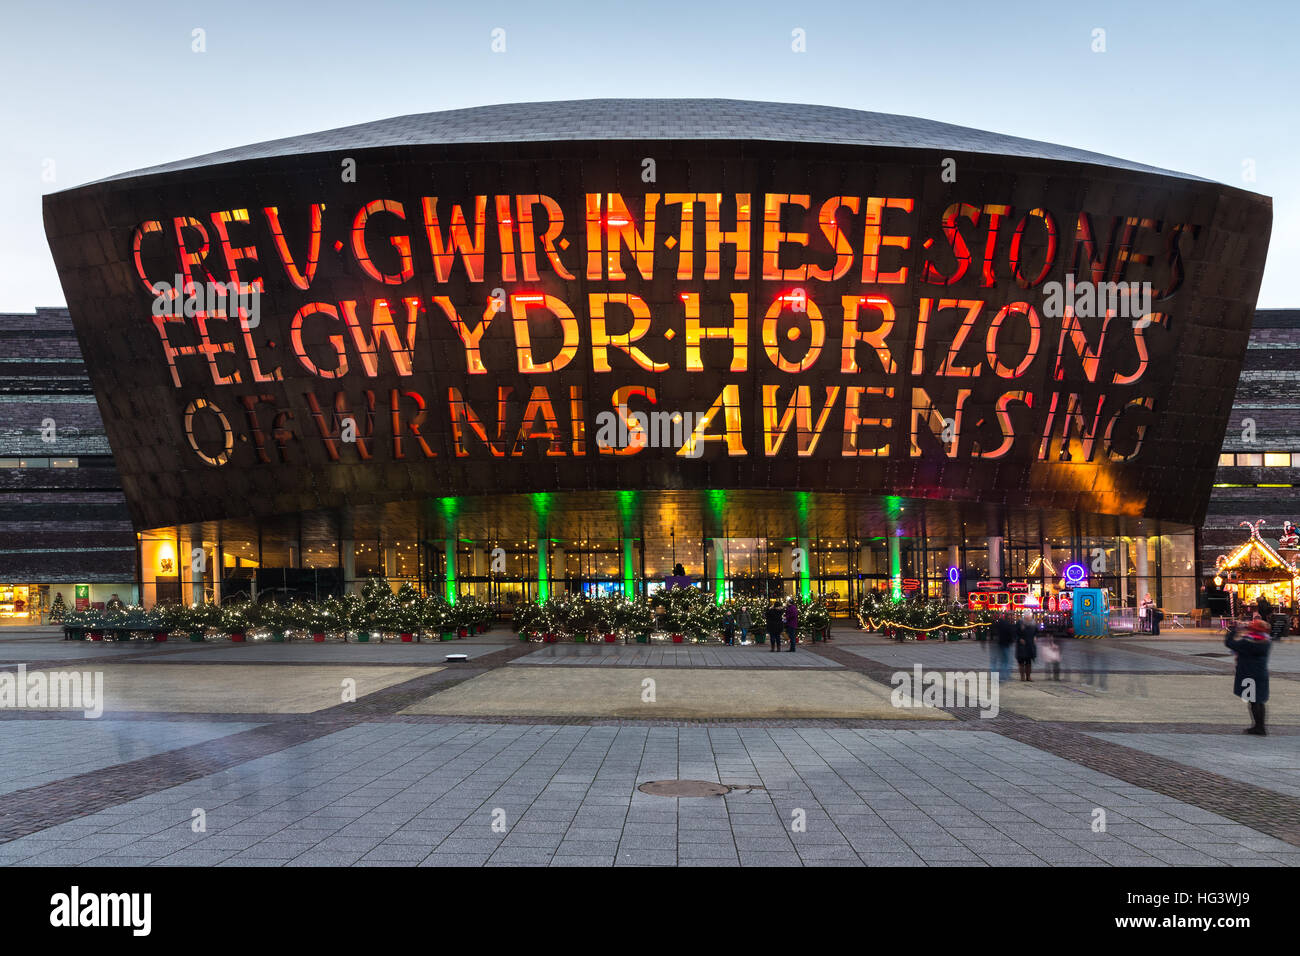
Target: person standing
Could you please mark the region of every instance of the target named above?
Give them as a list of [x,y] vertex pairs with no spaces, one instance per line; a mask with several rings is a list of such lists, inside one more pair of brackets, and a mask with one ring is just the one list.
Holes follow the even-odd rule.
[[724,641],[725,645],[734,645],[735,641],[736,622],[734,612],[728,607],[724,613],[723,627]]
[[1269,697],[1268,657],[1271,648],[1268,624],[1258,616],[1247,625],[1247,632],[1245,638],[1237,638],[1235,622],[1225,633],[1225,646],[1236,653],[1233,693],[1247,702],[1253,725],[1244,730],[1245,734],[1265,736],[1265,704]]
[[1046,666],[1050,668],[1051,680],[1060,681],[1061,662],[1062,652],[1054,636],[1045,632],[1042,641],[1042,655]]
[[1140,606],[1141,631],[1145,633],[1153,632],[1155,604],[1149,592],[1145,594]]
[[770,651],[777,653],[780,649],[781,635],[783,623],[783,615],[782,610],[778,602],[774,600],[769,603],[765,618],[765,623],[770,645]]
[[790,597],[784,613],[784,622],[789,643],[789,652],[795,652],[797,645],[798,619],[798,607],[794,597]]
[[1001,613],[996,618],[993,625],[995,643],[994,647],[996,667],[1000,680],[1007,681],[1010,677],[1010,662],[1012,647],[1016,640],[1015,627],[1009,614]]
[[742,646],[748,644],[748,634],[753,625],[753,622],[748,607],[742,604],[736,617],[736,623],[739,629],[740,635],[740,642]]
[[1015,652],[1020,671],[1021,681],[1032,681],[1031,675],[1033,662],[1037,657],[1036,640],[1038,625],[1030,611],[1026,611],[1015,629]]

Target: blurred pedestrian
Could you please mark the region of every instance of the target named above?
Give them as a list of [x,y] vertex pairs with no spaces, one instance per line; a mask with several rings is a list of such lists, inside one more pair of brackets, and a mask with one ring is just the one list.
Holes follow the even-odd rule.
[[788,600],[784,615],[784,623],[790,652],[795,652],[797,645],[798,619],[799,621],[798,608],[795,598],[791,596]]
[[1235,622],[1225,633],[1225,646],[1234,651],[1236,656],[1233,693],[1247,702],[1253,725],[1242,732],[1247,734],[1265,736],[1265,704],[1269,697],[1268,655],[1271,649],[1268,624],[1257,614],[1246,627],[1246,637],[1237,638]]
[[742,604],[736,617],[736,623],[739,629],[740,635],[740,642],[742,646],[748,644],[748,634],[753,625],[752,618],[748,607]]
[[1015,653],[1019,668],[1022,681],[1032,681],[1031,675],[1033,662],[1037,657],[1036,638],[1038,627],[1031,611],[1025,611],[1019,623],[1015,628]]
[[1060,681],[1061,664],[1062,652],[1054,636],[1049,633],[1045,633],[1041,641],[1042,645],[1041,652],[1044,663],[1050,670],[1052,680]]
[[1001,613],[995,617],[992,627],[993,632],[990,650],[994,660],[993,667],[999,675],[1000,680],[1005,681],[1010,679],[1010,660],[1012,647],[1015,642],[1015,627],[1009,614]]
[[781,636],[783,625],[783,614],[780,604],[774,599],[769,604],[765,617],[765,623],[772,652],[780,651]]
[[723,627],[724,641],[725,645],[734,645],[735,641],[735,637],[736,623],[734,613],[729,607],[724,613]]

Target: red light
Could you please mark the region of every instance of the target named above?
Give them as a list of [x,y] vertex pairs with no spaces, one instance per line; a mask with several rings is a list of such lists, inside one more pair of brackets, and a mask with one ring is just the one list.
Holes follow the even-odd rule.
[[689,301],[690,294],[686,293],[681,293],[680,298],[684,301]]
[[501,224],[506,225],[513,225],[513,220],[509,218],[505,218],[501,220]]
[[515,300],[519,302],[538,303],[544,302],[544,296],[535,294],[522,294],[514,296]]
[[623,217],[607,218],[607,225],[612,226],[621,227],[631,225],[631,220]]

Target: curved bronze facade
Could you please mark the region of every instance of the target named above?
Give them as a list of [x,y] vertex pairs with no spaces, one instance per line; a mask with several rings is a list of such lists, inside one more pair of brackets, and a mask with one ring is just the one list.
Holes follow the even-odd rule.
[[[328,147],[133,175],[46,196],[45,225],[137,528],[358,507],[452,495],[676,489],[835,491],[1196,523],[1202,520],[1244,352],[1267,249],[1272,207],[1266,198],[1199,179],[1095,162],[926,148],[748,140],[720,133],[714,140],[592,138],[373,146],[337,131]],[[243,322],[223,308],[154,294],[187,281],[257,285]],[[1117,299],[1099,310],[1079,296],[1088,283],[1150,283],[1151,305],[1134,318]],[[617,407],[647,416],[618,429]]]

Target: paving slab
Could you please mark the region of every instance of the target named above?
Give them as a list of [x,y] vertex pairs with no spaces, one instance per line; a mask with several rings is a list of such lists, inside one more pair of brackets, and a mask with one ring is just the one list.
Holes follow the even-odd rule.
[[[509,667],[489,672],[431,696],[402,712],[410,714],[553,716],[599,716],[633,718],[853,718],[951,720],[952,716],[934,708],[895,708],[889,700],[890,688],[854,672],[771,670],[602,669]],[[654,701],[642,699],[650,686],[644,682],[653,681]]]

